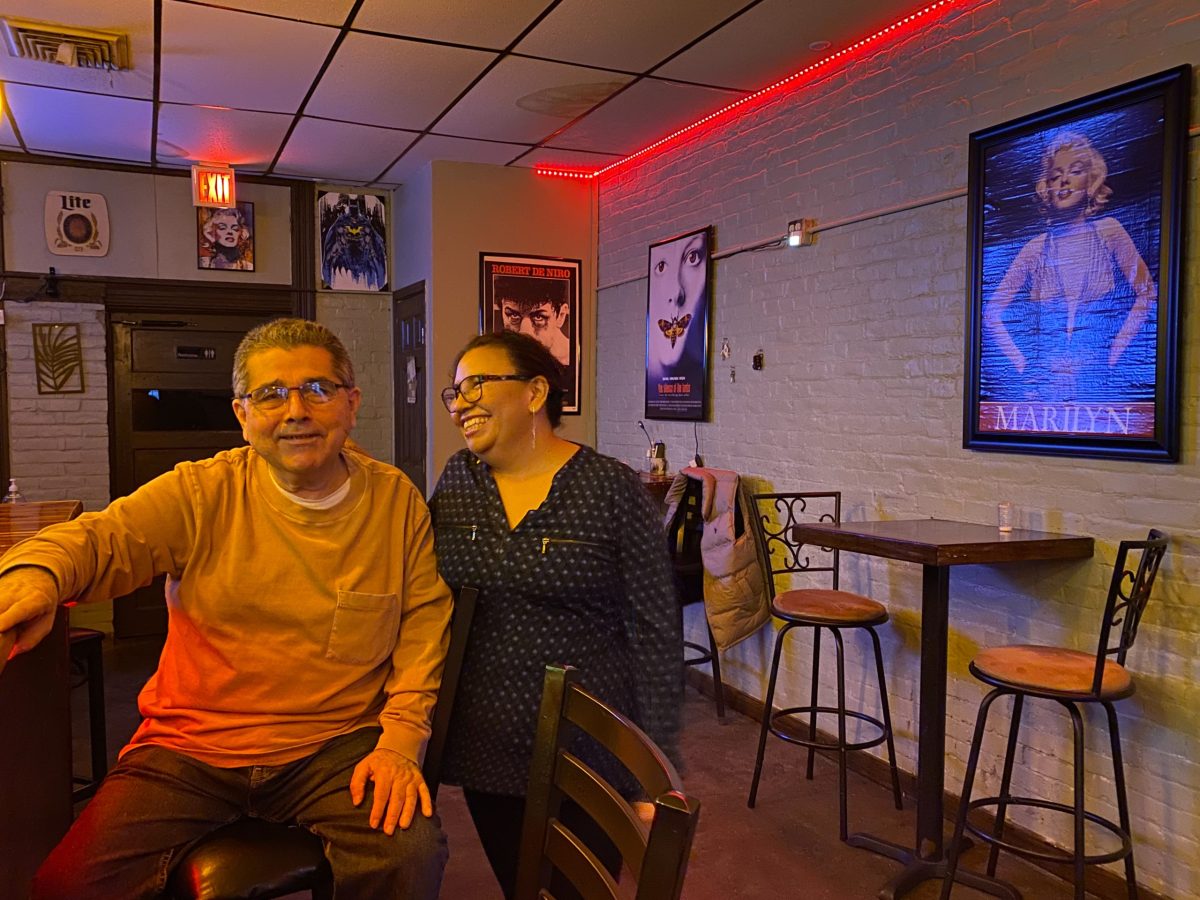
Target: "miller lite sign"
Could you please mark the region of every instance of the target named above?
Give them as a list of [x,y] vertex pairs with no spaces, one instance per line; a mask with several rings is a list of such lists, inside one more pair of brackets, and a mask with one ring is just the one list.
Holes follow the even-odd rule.
[[106,256],[109,249],[109,218],[105,197],[99,194],[64,191],[49,191],[45,197],[44,223],[47,246],[50,252],[56,255],[98,257]]

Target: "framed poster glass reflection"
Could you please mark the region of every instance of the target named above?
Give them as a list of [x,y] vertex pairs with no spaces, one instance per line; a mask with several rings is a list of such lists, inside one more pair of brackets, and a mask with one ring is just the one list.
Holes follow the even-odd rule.
[[1171,461],[1178,460],[1178,333],[1190,68],[1184,66],[970,135],[969,167],[969,266],[964,447],[981,450]]
[[250,202],[237,202],[234,207],[226,208],[197,207],[197,268],[239,271],[255,271],[255,237],[254,204]]
[[564,414],[579,415],[581,410],[581,377],[579,320],[580,260],[510,254],[481,253],[480,333],[508,331],[520,332],[535,338],[547,348],[564,370]]
[[645,418],[703,422],[708,408],[710,273],[712,230],[711,226],[653,244],[649,246],[646,340]]

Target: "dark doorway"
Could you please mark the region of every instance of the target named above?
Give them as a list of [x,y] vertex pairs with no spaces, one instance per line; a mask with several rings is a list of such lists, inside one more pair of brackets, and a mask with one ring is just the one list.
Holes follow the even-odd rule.
[[[245,442],[231,406],[231,378],[233,354],[245,333],[264,318],[244,316],[183,315],[175,319],[163,314],[126,319],[115,312],[109,322],[113,382],[112,401],[113,412],[111,486],[112,498],[123,496],[183,461],[205,458]],[[167,617],[162,576],[149,585],[113,603],[114,636],[123,637],[165,633]]]
[[395,463],[414,483],[423,494],[427,491],[426,476],[426,430],[425,297],[425,282],[417,282],[394,293],[393,308]]

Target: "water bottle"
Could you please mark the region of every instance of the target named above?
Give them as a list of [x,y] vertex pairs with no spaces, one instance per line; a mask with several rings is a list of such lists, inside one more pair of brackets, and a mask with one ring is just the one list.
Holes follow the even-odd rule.
[[7,492],[0,502],[5,503],[15,503],[24,502],[25,499],[19,490],[15,479],[10,479]]

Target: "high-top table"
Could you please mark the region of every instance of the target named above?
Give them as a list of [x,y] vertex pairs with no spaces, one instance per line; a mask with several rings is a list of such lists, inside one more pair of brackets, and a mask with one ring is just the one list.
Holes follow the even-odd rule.
[[[922,881],[945,876],[943,805],[949,592],[950,567],[958,565],[996,564],[1089,558],[1094,552],[1093,538],[1023,530],[1000,532],[997,526],[934,519],[831,523],[798,524],[793,532],[798,541],[829,548],[916,563],[923,565],[917,775],[917,814],[915,847],[911,848],[865,834],[853,834],[848,842],[906,863],[904,870],[878,893],[886,900],[903,896]],[[1016,897],[1005,883],[959,869],[956,879],[995,896]]]
[[[0,821],[0,896],[27,897],[34,871],[70,826],[72,811],[72,769],[70,723],[68,611],[60,606],[52,632],[33,650],[12,659],[0,674]],[[0,504],[0,555],[14,544],[49,525],[75,518],[83,508],[79,500]]]
[[73,519],[82,512],[82,503],[77,500],[11,503],[0,504],[0,556],[14,544],[35,534],[44,527]]

